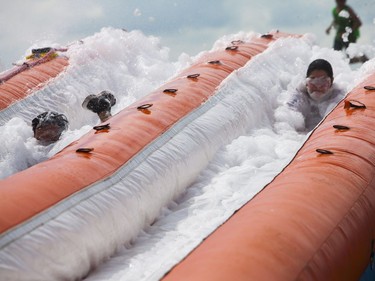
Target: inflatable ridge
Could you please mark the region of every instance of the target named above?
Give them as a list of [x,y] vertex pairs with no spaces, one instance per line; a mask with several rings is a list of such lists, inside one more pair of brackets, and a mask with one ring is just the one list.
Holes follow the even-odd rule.
[[375,211],[375,134],[373,129],[375,120],[375,101],[373,93],[375,74],[371,74],[348,94],[314,131],[296,155],[293,160],[273,181],[208,237],[181,262],[172,269],[162,280],[168,281],[177,280],[266,280],[359,280],[366,267],[373,266],[375,231],[375,220],[373,215]]
[[[120,247],[134,238],[143,227],[153,221],[162,208],[182,192],[210,159],[198,152],[195,147],[187,146],[180,140],[194,137],[195,131],[184,132],[185,128],[216,103],[213,97],[217,88],[228,75],[248,62],[251,58],[267,49],[270,43],[289,34],[276,33],[264,38],[254,38],[249,42],[242,43],[236,48],[217,51],[203,57],[177,77],[114,116],[108,122],[103,130],[93,130],[50,159],[0,181],[0,203],[1,213],[8,215],[0,217],[0,274],[11,280],[28,280],[33,278],[38,280],[75,279],[84,277],[88,271],[110,256]],[[160,158],[178,159],[178,163],[171,167],[165,167],[160,162]],[[185,164],[199,163],[189,175],[185,171]],[[167,153],[167,147],[173,151],[173,157]],[[144,201],[150,202],[145,207]],[[167,188],[176,185],[175,189]]]

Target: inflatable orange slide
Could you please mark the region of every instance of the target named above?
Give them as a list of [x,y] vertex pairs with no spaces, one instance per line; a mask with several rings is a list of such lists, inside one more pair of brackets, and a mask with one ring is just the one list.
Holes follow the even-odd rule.
[[[191,177],[197,175],[206,163],[197,165],[195,175],[182,175],[167,171],[159,166],[153,155],[162,152],[162,147],[167,145],[185,123],[210,101],[220,83],[235,70],[243,66],[253,57],[267,49],[270,44],[279,38],[292,36],[278,32],[259,37],[255,37],[249,42],[234,41],[226,49],[209,53],[172,80],[111,118],[109,122],[96,127],[89,133],[67,147],[50,159],[0,181],[0,275],[6,280],[76,280],[83,277],[93,268],[116,251],[120,247],[135,237],[144,226],[152,222],[163,207],[182,192],[182,188],[188,185]],[[32,69],[38,77],[55,62],[64,66],[69,62],[55,59]],[[150,204],[146,209],[138,202],[153,196],[161,197],[160,193],[166,193],[165,198],[156,204]],[[168,172],[180,188],[172,191],[165,190],[165,176]],[[10,81],[27,80],[25,71],[5,82],[2,86],[8,88]],[[181,150],[181,166],[185,165],[186,158]],[[152,188],[149,195],[145,190],[152,183]],[[153,176],[144,176],[147,171]],[[25,92],[25,86],[18,91]],[[1,96],[6,95],[1,89]]]
[[366,268],[374,266],[375,215],[375,132],[373,128],[375,124],[375,74],[373,74],[349,93],[345,100],[341,102],[315,130],[287,167],[274,180],[211,235],[179,264],[165,276],[164,281],[203,280],[237,280],[277,281],[304,280],[358,280]]
[[[96,266],[137,235],[145,225],[149,224],[166,204],[178,196],[193,176],[166,169],[154,156],[171,157],[165,152],[168,148],[177,149],[174,145],[167,146],[176,139],[180,129],[204,107],[212,101],[217,88],[227,76],[244,65],[253,57],[266,50],[271,43],[288,34],[274,33],[245,42],[235,41],[227,49],[209,53],[172,80],[111,118],[48,160],[0,181],[0,277],[5,280],[75,280],[83,278]],[[374,139],[375,102],[374,98],[375,74],[373,74],[351,92],[314,131],[289,165],[263,190],[237,212],[165,276],[165,280],[357,280],[370,263],[374,253],[375,220],[373,215],[375,210],[375,152]],[[0,85],[0,96],[7,108],[62,71],[68,63],[68,59],[56,58],[17,74]],[[173,157],[179,167],[186,165],[186,151],[178,151]],[[160,200],[155,200],[145,208],[140,201],[155,197],[162,198],[161,193],[167,194]],[[15,98],[4,99],[8,92],[2,89],[12,89]],[[180,188],[167,191],[168,180]],[[196,176],[206,163],[196,164]],[[29,89],[29,80],[36,81]],[[46,70],[50,68],[55,69],[50,73]],[[26,77],[32,71],[32,77]]]
[[[53,78],[63,71],[68,64],[68,61],[66,57],[57,57],[56,49],[51,49],[41,57],[31,58],[23,63],[22,65],[16,66],[0,75],[0,112],[16,102],[23,99],[37,88],[42,87],[44,83]],[[66,51],[66,49],[57,49],[61,51]]]

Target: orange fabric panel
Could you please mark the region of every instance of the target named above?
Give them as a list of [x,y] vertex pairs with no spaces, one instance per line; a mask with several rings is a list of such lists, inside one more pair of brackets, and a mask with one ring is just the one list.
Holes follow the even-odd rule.
[[[92,131],[73,143],[49,160],[0,181],[0,213],[7,215],[0,216],[0,234],[30,219],[34,216],[75,193],[111,176],[128,161],[179,120],[199,106],[215,93],[216,89],[225,78],[236,69],[242,66],[254,55],[261,52],[267,48],[269,43],[280,37],[285,37],[290,35],[278,33],[272,38],[256,38],[251,42],[240,44],[236,51],[226,50],[217,51],[204,57],[197,63],[181,73],[180,75],[111,118],[108,122],[111,127],[108,131],[102,132]],[[95,148],[92,152],[87,154],[76,153],[77,148]],[[152,107],[139,111],[137,107],[146,104],[152,104]],[[220,64],[207,63],[212,60],[219,60]],[[192,74],[201,74],[196,78],[187,78]],[[165,91],[167,89],[177,89],[177,92]]]
[[44,63],[28,68],[20,73],[12,77],[0,85],[0,111],[6,108],[15,102],[24,98],[32,92],[29,91],[36,88],[50,79],[56,76],[63,71],[68,64],[68,60],[64,57],[58,57]]
[[[374,91],[365,90],[364,86],[374,86],[375,74],[372,74],[346,97],[312,134],[290,164],[262,191],[244,206],[194,250],[190,255],[167,274],[163,280],[167,281],[176,280],[216,280],[280,280],[357,280],[369,263],[372,241],[375,237],[375,130],[375,106]],[[344,108],[349,100],[356,100],[364,104],[366,108]],[[334,154],[318,154],[316,149],[328,150]],[[349,130],[335,129],[333,125],[348,126]]]

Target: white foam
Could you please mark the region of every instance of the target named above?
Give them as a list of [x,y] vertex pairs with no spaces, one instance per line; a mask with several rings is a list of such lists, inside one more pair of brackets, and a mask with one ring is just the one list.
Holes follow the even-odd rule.
[[[99,280],[157,280],[179,261],[220,224],[224,222],[233,212],[249,200],[277,175],[292,158],[307,137],[307,133],[299,133],[297,129],[303,124],[302,116],[288,110],[284,105],[285,98],[305,75],[308,63],[317,58],[324,58],[331,61],[337,82],[348,91],[371,70],[375,63],[370,61],[366,71],[353,71],[347,63],[345,56],[330,49],[313,46],[312,36],[308,35],[302,39],[280,40],[270,50],[256,58],[247,65],[229,77],[219,90],[229,97],[222,102],[230,108],[230,96],[247,94],[252,101],[243,110],[243,114],[251,116],[242,134],[220,149],[206,168],[181,198],[169,206],[154,224],[148,227],[131,245],[127,245],[106,263],[102,265],[86,279],[90,281]],[[228,37],[232,40],[230,35],[218,41],[215,45],[225,45],[222,40],[226,41]],[[229,111],[226,118],[233,118]]]
[[[124,245],[117,254],[89,275],[85,280],[157,280],[236,210],[263,188],[292,158],[308,135],[296,131],[301,124],[301,116],[289,113],[283,102],[290,91],[304,78],[309,62],[317,58],[324,58],[330,61],[334,70],[335,82],[349,90],[375,68],[375,61],[371,60],[357,70],[352,70],[347,63],[347,57],[330,49],[314,46],[313,36],[309,35],[299,39],[280,40],[271,48],[231,75],[221,86],[219,92],[225,97],[201,122],[201,130],[221,120],[207,117],[212,114],[231,120],[234,127],[241,125],[240,134],[229,136],[230,126],[223,129],[218,139],[233,138],[218,149],[207,166],[186,190],[184,194],[165,208],[156,221],[150,225],[129,245]],[[79,107],[86,95],[106,89],[114,92],[119,102],[113,109],[115,113],[151,91],[184,68],[195,59],[182,54],[177,62],[171,62],[168,57],[168,49],[160,45],[158,38],[148,37],[136,31],[130,33],[105,27],[101,32],[83,40],[83,44],[72,45],[68,53],[71,62],[67,72],[51,83],[48,87],[34,94],[44,96],[35,100],[43,102],[37,106],[30,102],[22,115],[12,117],[1,128],[0,145],[0,178],[24,169],[51,156],[99,122],[96,115]],[[49,109],[64,113],[70,121],[70,128],[57,143],[47,147],[40,146],[31,136],[30,119],[40,111]],[[237,35],[227,35],[216,42],[214,48],[218,48],[237,38]],[[238,97],[246,98],[241,115],[236,116],[231,109],[233,103],[243,105]],[[240,32],[237,39],[249,38],[255,34]],[[247,124],[239,124],[236,120],[246,115]],[[53,95],[50,101],[44,103],[44,97]],[[150,202],[143,202],[145,209]],[[205,153],[210,154],[208,147]]]

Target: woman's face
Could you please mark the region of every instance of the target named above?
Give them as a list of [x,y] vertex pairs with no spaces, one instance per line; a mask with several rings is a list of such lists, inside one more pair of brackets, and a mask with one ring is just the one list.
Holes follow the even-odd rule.
[[53,142],[58,141],[61,135],[64,130],[64,127],[62,127],[56,124],[46,124],[48,125],[43,125],[36,128],[34,133],[34,137],[38,140],[46,144],[52,143]]
[[308,78],[306,80],[306,85],[307,91],[311,98],[316,101],[320,101],[325,97],[332,85],[332,80],[327,74],[324,70],[313,70],[310,74]]

